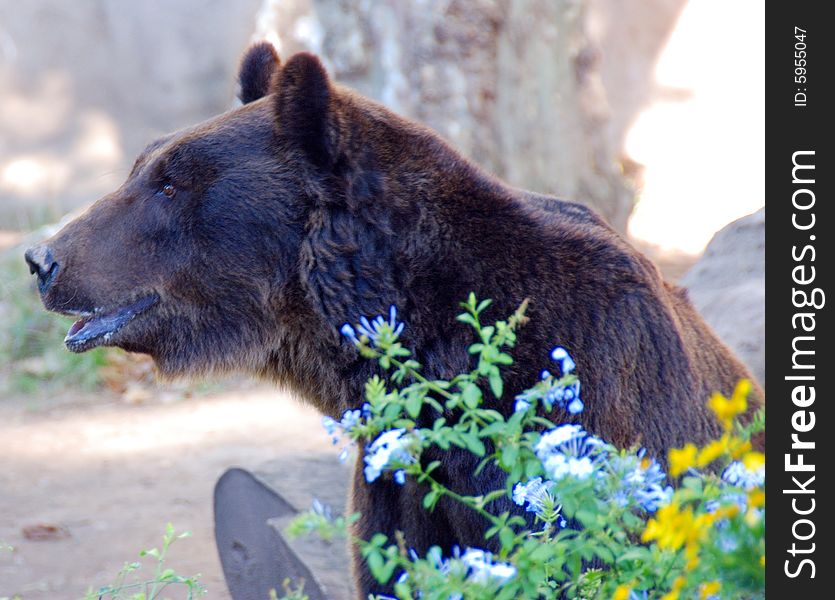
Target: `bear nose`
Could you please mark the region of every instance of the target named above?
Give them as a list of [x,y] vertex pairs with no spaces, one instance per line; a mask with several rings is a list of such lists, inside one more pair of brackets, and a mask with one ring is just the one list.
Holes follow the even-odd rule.
[[58,264],[54,259],[52,251],[47,246],[37,246],[29,249],[25,253],[25,259],[29,267],[30,273],[37,275],[38,283],[38,287],[41,294],[45,294],[53,282],[58,269]]

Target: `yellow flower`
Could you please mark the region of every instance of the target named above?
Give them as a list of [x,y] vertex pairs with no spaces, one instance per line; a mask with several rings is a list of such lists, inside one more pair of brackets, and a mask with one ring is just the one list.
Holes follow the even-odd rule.
[[661,600],[678,600],[681,590],[686,582],[686,579],[682,576],[678,576],[674,582],[671,591],[661,597]]
[[744,518],[745,522],[749,527],[753,527],[757,525],[762,517],[762,514],[754,509],[749,509],[746,513]]
[[755,472],[764,467],[765,463],[765,457],[763,453],[754,451],[752,451],[745,454],[742,459],[743,463],[748,470]]
[[685,566],[688,571],[691,571],[697,567],[699,563],[699,546],[696,542],[691,542],[686,545],[684,555],[686,559],[686,564]]
[[758,508],[764,506],[765,502],[765,492],[760,488],[755,488],[748,493],[748,505],[753,508]]
[[724,435],[721,439],[711,442],[700,450],[695,463],[697,467],[703,467],[708,465],[721,456],[727,450],[729,443],[729,435]]
[[628,600],[629,595],[631,590],[630,586],[621,583],[618,587],[612,597],[612,600]]
[[656,517],[649,520],[642,536],[642,540],[646,542],[657,540],[658,546],[663,549],[677,550],[683,546],[691,532],[694,522],[694,516],[691,507],[680,512],[678,504],[672,503],[661,508],[656,512]]
[[739,438],[732,437],[729,443],[729,447],[731,456],[734,460],[738,460],[748,452],[751,451],[752,447],[750,441],[744,441]]
[[714,581],[707,583],[703,584],[700,588],[700,599],[704,600],[710,596],[717,594],[721,588],[721,583],[718,581]]
[[715,393],[708,402],[709,408],[714,412],[727,432],[732,428],[734,418],[738,415],[744,413],[747,409],[747,397],[751,388],[751,383],[747,380],[741,380],[737,385],[730,399],[725,398],[721,393]]
[[697,456],[697,449],[694,444],[689,443],[680,449],[671,449],[669,452],[669,471],[671,476],[676,477],[683,473],[695,464]]

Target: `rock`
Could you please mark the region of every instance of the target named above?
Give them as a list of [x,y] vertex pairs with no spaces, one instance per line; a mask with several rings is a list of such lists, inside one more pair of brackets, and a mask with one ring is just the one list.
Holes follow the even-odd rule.
[[750,369],[759,382],[764,383],[765,368],[765,208],[733,222],[715,234],[701,258],[680,282],[688,289],[692,302],[719,336]]

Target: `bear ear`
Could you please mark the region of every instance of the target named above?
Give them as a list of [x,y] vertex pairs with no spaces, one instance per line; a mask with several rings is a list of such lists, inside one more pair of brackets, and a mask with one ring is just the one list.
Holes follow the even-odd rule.
[[242,58],[240,65],[238,77],[240,88],[238,96],[243,104],[250,103],[261,98],[269,93],[273,74],[280,68],[280,59],[274,46],[265,40],[251,45]]
[[321,167],[327,167],[333,164],[335,156],[334,145],[329,138],[330,105],[332,97],[332,90],[328,76],[320,60],[314,55],[307,53],[298,53],[290,58],[277,75],[274,84],[276,118],[279,137],[302,149],[313,163]]

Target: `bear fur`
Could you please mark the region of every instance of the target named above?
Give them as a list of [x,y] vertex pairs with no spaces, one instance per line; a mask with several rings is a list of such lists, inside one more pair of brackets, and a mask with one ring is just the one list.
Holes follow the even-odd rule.
[[[241,371],[256,374],[296,390],[323,413],[335,417],[362,403],[364,382],[377,369],[339,335],[340,325],[396,307],[406,326],[402,342],[414,350],[428,378],[447,378],[470,368],[471,331],[454,320],[469,292],[494,301],[484,318],[503,319],[528,298],[530,323],[520,330],[513,365],[504,370],[505,390],[500,402],[487,395],[489,405],[506,414],[512,410],[514,395],[533,384],[555,344],[566,347],[576,362],[586,408],[580,415],[552,414],[555,422],[573,421],[618,446],[641,445],[663,461],[669,448],[716,438],[721,429],[705,405],[712,392],[731,393],[738,380],[752,376],[710,330],[680,289],[663,281],[656,267],[590,210],[578,204],[508,186],[467,161],[436,134],[331,81],[317,57],[302,52],[282,64],[271,45],[253,45],[242,61],[240,76],[242,106],[196,126],[159,138],[140,155],[124,184],[27,256],[48,309],[81,317],[69,332],[66,345],[75,352],[105,344],[151,355],[164,375]],[[412,480],[400,487],[388,475],[368,485],[358,456],[350,510],[362,513],[356,535],[402,531],[409,546],[422,553],[431,545],[491,547],[483,538],[486,523],[458,505],[442,501],[431,514],[420,506],[425,491]],[[489,468],[474,478],[476,458],[459,449],[426,460],[443,459],[436,476],[460,493],[474,494],[503,487],[503,473]],[[359,593],[385,591],[356,559]],[[509,498],[497,501],[495,510],[514,510]],[[756,385],[751,410],[762,404],[762,392]]]

